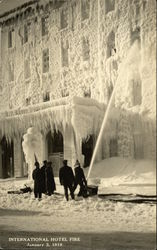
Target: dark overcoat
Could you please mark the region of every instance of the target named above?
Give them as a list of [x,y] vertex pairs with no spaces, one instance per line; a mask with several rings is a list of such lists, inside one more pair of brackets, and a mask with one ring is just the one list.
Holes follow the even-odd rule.
[[44,164],[41,168],[41,176],[42,178],[41,183],[42,193],[45,193],[46,191],[46,167]]
[[47,166],[45,171],[46,177],[46,191],[49,193],[53,193],[56,188],[54,177],[53,171],[51,166],[49,166],[48,167]]
[[84,184],[87,185],[87,183],[83,170],[80,166],[78,166],[74,168],[75,176],[75,180],[76,184],[80,184],[80,185]]
[[34,181],[34,193],[41,193],[42,191],[41,183],[42,183],[41,169],[39,168],[37,168],[33,170],[32,177]]
[[59,177],[61,185],[67,186],[69,185],[73,185],[75,181],[74,175],[71,167],[67,166],[63,166],[62,168],[61,166],[59,173]]

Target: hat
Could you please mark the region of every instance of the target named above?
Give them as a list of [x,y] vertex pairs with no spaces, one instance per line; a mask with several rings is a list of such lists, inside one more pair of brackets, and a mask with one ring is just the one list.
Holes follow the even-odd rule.
[[39,162],[36,161],[34,165],[37,167],[39,167],[39,165],[40,167]]
[[63,164],[67,164],[68,161],[67,160],[63,160]]

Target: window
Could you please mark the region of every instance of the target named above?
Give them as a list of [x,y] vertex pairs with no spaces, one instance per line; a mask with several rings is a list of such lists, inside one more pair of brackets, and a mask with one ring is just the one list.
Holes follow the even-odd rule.
[[63,47],[61,47],[62,59],[62,67],[68,67],[69,65],[69,58],[67,57],[69,57],[68,53],[69,45],[67,40],[64,44],[63,41],[61,46]]
[[115,33],[112,31],[109,35],[107,41],[107,58],[111,57],[115,52],[116,54],[115,41]]
[[90,56],[90,52],[89,41],[87,38],[83,38],[82,43],[82,49],[83,61],[85,61],[89,60]]
[[140,42],[141,41],[140,36],[140,27],[137,27],[136,29],[131,32],[131,44],[133,44],[136,40]]
[[46,102],[50,100],[50,94],[51,93],[47,92],[43,95],[43,101]]
[[91,93],[90,88],[89,90],[85,90],[84,93],[84,97],[89,98],[91,98]]
[[114,10],[115,8],[115,0],[105,0],[105,13],[107,14],[109,12]]
[[45,73],[49,71],[49,49],[45,49],[43,52],[43,73]]
[[28,26],[26,25],[24,25],[24,43],[27,43],[28,41]]
[[54,153],[63,153],[63,138],[62,134],[58,131],[54,130],[53,136],[50,131],[49,133],[48,133],[46,137],[48,146],[48,154],[50,155]]
[[9,63],[9,71],[8,69],[9,77],[9,82],[14,81],[14,64],[13,63]]
[[60,19],[60,25],[61,29],[63,29],[67,27],[68,25],[68,16],[67,9],[63,9],[61,10]]
[[81,17],[82,21],[89,18],[90,3],[89,0],[82,0],[81,3]]
[[24,64],[24,75],[25,79],[28,79],[29,78],[31,74],[30,69],[30,60],[29,59],[25,59]]
[[8,48],[14,47],[15,38],[15,34],[14,29],[13,29],[9,31],[8,34]]
[[42,36],[44,36],[48,34],[48,17],[46,16],[47,17],[42,17],[41,21],[42,25]]
[[31,103],[31,97],[27,97],[29,98],[26,98],[26,106],[30,105]]

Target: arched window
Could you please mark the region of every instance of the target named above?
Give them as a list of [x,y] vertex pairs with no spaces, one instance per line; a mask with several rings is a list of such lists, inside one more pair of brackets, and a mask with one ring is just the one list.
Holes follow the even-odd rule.
[[53,170],[54,176],[58,176],[59,172],[59,168],[62,166],[62,162],[64,157],[63,149],[64,150],[63,140],[63,136],[62,136],[61,132],[57,131],[54,131],[53,135],[50,130],[46,137],[47,143],[47,148],[48,154],[47,156],[49,161],[52,161]]
[[53,134],[51,134],[51,132],[48,133],[46,137],[48,145],[48,155],[55,153],[63,153],[63,138],[62,134],[58,131],[57,133],[55,130]]

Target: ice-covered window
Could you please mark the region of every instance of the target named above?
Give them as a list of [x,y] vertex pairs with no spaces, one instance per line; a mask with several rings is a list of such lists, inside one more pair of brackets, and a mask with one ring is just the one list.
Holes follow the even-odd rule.
[[48,16],[44,16],[46,17],[42,17],[41,21],[42,27],[41,25],[42,31],[42,36],[44,36],[48,34]]
[[88,90],[84,90],[84,97],[89,98],[91,97],[91,92],[89,88]]
[[113,157],[118,155],[118,143],[116,138],[112,139],[110,139],[109,149],[110,153],[110,157]]
[[26,23],[24,26],[24,43],[27,43],[28,41],[28,27]]
[[44,51],[43,49],[43,73],[45,73],[49,71],[49,49],[45,49]]
[[26,98],[25,102],[26,100],[26,106],[30,105],[31,103],[31,97],[27,97],[29,98]]
[[115,0],[105,0],[105,13],[107,14],[109,12],[114,10],[115,8]]
[[62,9],[60,13],[60,28],[63,29],[67,27],[68,25],[68,14],[67,9]]
[[139,41],[139,44],[141,42],[140,33],[140,27],[137,27],[136,29],[131,32],[131,43],[132,45],[135,41]]
[[82,0],[81,3],[81,17],[82,21],[89,18],[90,8],[90,0]]
[[69,46],[69,45],[68,41],[64,41],[66,42],[62,42],[61,45],[62,60],[62,67],[68,67],[69,65],[69,54],[68,56],[69,52],[68,54]]
[[90,58],[90,47],[88,38],[85,38],[85,36],[82,40],[82,51],[83,61],[88,61]]
[[27,57],[27,59],[25,59],[24,64],[24,75],[25,79],[28,79],[29,78],[31,74],[30,69],[30,61]]
[[47,92],[43,95],[43,101],[46,102],[50,100],[50,94],[51,93]]
[[14,29],[10,29],[12,30],[9,30],[8,35],[8,48],[10,48],[14,47],[15,39],[15,33]]
[[115,52],[116,54],[115,41],[115,33],[112,31],[109,35],[107,39],[107,58],[111,57]]
[[48,155],[50,155],[54,153],[63,153],[63,138],[62,134],[58,131],[57,133],[56,131],[56,129],[52,135],[51,132],[48,133],[46,137],[48,146]]
[[9,63],[9,68],[8,72],[9,76],[9,82],[14,81],[14,64],[13,63]]

